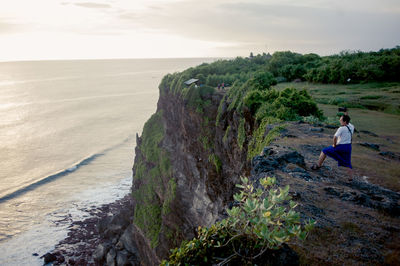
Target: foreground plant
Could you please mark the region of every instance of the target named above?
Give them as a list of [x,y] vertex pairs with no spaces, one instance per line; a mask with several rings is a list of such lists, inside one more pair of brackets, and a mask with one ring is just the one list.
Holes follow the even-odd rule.
[[304,240],[307,236],[308,232],[313,228],[315,221],[310,220],[302,227],[299,213],[294,211],[297,205],[289,195],[289,186],[280,189],[275,188],[276,182],[275,178],[268,177],[260,180],[261,188],[255,189],[247,178],[242,178],[242,184],[236,185],[241,189],[240,193],[234,195],[234,198],[237,203],[233,208],[227,210],[228,218],[216,223],[209,228],[199,227],[197,237],[190,241],[184,241],[179,248],[173,249],[168,261],[163,261],[161,265],[210,264],[214,264],[223,265],[229,262],[247,263],[255,260],[263,255],[268,250],[279,249],[283,244],[288,242],[295,237]]

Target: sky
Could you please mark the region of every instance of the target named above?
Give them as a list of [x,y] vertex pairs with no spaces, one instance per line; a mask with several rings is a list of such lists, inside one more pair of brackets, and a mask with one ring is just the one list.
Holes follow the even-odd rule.
[[219,57],[248,56],[251,51],[255,54],[289,50],[294,52],[327,55],[334,54],[344,50],[354,50],[369,51],[395,47],[400,44],[400,0],[227,0],[44,0],[0,0],[0,61],[63,59],[141,58]]

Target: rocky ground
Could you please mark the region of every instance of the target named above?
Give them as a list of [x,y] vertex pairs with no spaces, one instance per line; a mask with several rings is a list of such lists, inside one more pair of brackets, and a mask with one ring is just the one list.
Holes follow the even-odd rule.
[[44,264],[61,265],[101,265],[105,264],[112,265],[139,265],[135,243],[133,243],[131,237],[133,228],[131,224],[133,217],[133,210],[131,197],[128,193],[125,197],[110,204],[106,204],[88,211],[91,217],[82,221],[75,221],[70,224],[68,237],[58,243],[53,251],[42,256],[44,260]]
[[[275,176],[280,185],[290,185],[290,190],[294,199],[300,203],[298,210],[305,219],[311,218],[317,221],[317,225],[304,244],[293,242],[290,246],[299,253],[301,263],[307,264],[350,265],[400,265],[400,193],[369,182],[369,177],[364,175],[372,165],[366,158],[364,162],[356,162],[363,167],[356,167],[351,178],[345,169],[337,167],[337,163],[329,157],[321,169],[313,171],[309,168],[316,161],[322,148],[331,144],[334,130],[329,128],[300,123],[289,123],[279,139],[270,146],[265,148],[262,155],[254,158],[252,162],[252,177],[254,181],[266,176]],[[395,164],[400,170],[400,163],[397,158],[398,153],[389,152],[392,156],[384,158]],[[383,155],[376,152],[376,156],[370,160],[380,160]],[[356,147],[360,143],[355,141],[352,147]],[[360,152],[359,148],[353,148],[356,152]]]

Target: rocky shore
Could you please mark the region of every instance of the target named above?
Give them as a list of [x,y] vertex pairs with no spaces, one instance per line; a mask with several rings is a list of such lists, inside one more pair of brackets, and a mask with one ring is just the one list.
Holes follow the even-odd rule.
[[112,203],[88,210],[91,217],[81,221],[74,221],[69,227],[68,236],[55,246],[54,250],[42,256],[44,264],[61,265],[139,265],[139,258],[137,254],[137,249],[132,239],[133,229],[132,221],[133,215],[132,199],[130,193],[124,197]]

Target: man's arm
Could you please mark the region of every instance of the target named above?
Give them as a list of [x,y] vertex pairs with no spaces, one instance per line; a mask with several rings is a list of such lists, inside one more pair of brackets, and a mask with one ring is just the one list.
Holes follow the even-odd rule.
[[337,138],[335,135],[333,138],[333,147],[336,147],[337,142]]

